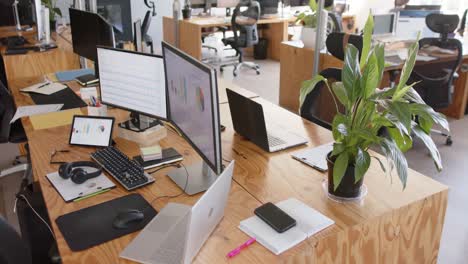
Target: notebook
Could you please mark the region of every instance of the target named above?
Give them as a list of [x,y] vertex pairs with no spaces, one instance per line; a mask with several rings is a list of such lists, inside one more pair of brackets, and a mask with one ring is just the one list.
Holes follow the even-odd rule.
[[75,80],[77,77],[82,76],[88,74],[94,74],[94,69],[80,69],[78,70],[64,71],[55,73],[55,74],[57,78],[60,82],[65,82]]
[[67,86],[57,82],[53,82],[45,81],[47,82],[42,82],[22,89],[20,90],[21,92],[30,93],[34,93],[46,95],[50,95],[52,94],[60,91],[67,88]]
[[311,148],[294,153],[292,155],[293,158],[306,164],[322,172],[327,171],[328,169],[326,158],[327,154],[333,150],[333,143],[326,143],[328,144],[321,145],[317,147]]
[[297,224],[296,226],[283,233],[278,233],[272,228],[258,217],[256,216],[251,217],[241,222],[239,226],[240,229],[249,236],[254,238],[261,244],[273,253],[278,255],[291,248],[310,237],[322,230],[334,224],[334,221],[300,201],[294,198],[289,199],[278,203],[275,205],[277,206],[296,220]]
[[71,124],[73,120],[74,115],[83,115],[80,109],[76,108],[78,109],[73,109],[44,114],[38,115],[30,116],[30,120],[35,131],[36,130],[45,129],[55,127],[67,125]]

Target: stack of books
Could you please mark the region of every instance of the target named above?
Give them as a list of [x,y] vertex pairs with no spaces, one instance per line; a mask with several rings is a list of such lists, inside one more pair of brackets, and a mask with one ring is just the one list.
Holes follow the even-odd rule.
[[158,145],[153,145],[155,146],[145,147],[140,147],[141,157],[144,162],[160,159],[162,158],[162,150],[160,146]]

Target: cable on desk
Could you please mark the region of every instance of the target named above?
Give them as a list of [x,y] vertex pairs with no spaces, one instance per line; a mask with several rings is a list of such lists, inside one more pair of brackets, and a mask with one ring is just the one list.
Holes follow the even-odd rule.
[[179,168],[181,167],[181,163],[177,163],[173,164],[169,164],[161,166],[157,168],[152,171],[151,171],[147,173],[150,174],[150,175],[155,173],[166,168],[170,167],[174,167]]

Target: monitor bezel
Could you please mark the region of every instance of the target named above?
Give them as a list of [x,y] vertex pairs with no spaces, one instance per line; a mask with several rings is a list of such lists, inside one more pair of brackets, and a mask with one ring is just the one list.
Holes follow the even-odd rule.
[[[189,144],[200,156],[209,167],[218,175],[222,172],[222,156],[221,141],[220,120],[218,96],[217,73],[215,69],[199,61],[164,41],[162,41],[162,52],[164,60],[166,83],[167,105],[167,114],[169,122],[177,129]],[[169,95],[169,88],[165,57],[165,52],[166,48],[173,52],[187,61],[210,75],[210,82],[212,87],[211,98],[213,113],[212,120],[214,136],[213,140],[214,140],[213,144],[216,149],[215,152],[215,164],[212,163],[205,155],[191,140],[187,135],[172,119],[170,110]]]
[[[158,116],[150,113],[146,113],[122,106],[106,102],[103,100],[102,95],[101,84],[99,84],[99,96],[101,100],[102,104],[103,104],[114,107],[131,112],[142,114],[146,116],[147,116],[159,119],[159,120],[168,121],[168,105],[167,88],[166,83],[164,88],[166,101],[166,117]],[[99,49],[103,49],[120,52],[128,53],[132,54],[145,56],[149,57],[160,58],[163,62],[164,70],[165,72],[164,59],[163,61],[163,56],[154,54],[139,52],[132,51],[123,49],[114,48],[103,46],[97,46],[97,54],[99,54]],[[98,71],[102,68],[99,64],[99,60],[97,60],[98,67]],[[165,82],[166,80],[166,76],[165,77]],[[163,74],[166,75],[165,73]]]

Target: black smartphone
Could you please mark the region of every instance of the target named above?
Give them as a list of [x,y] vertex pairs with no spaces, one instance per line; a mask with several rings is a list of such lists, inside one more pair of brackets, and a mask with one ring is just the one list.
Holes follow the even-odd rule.
[[282,233],[288,230],[296,225],[296,220],[294,219],[282,210],[275,205],[273,203],[269,202],[255,209],[254,213],[277,232]]

